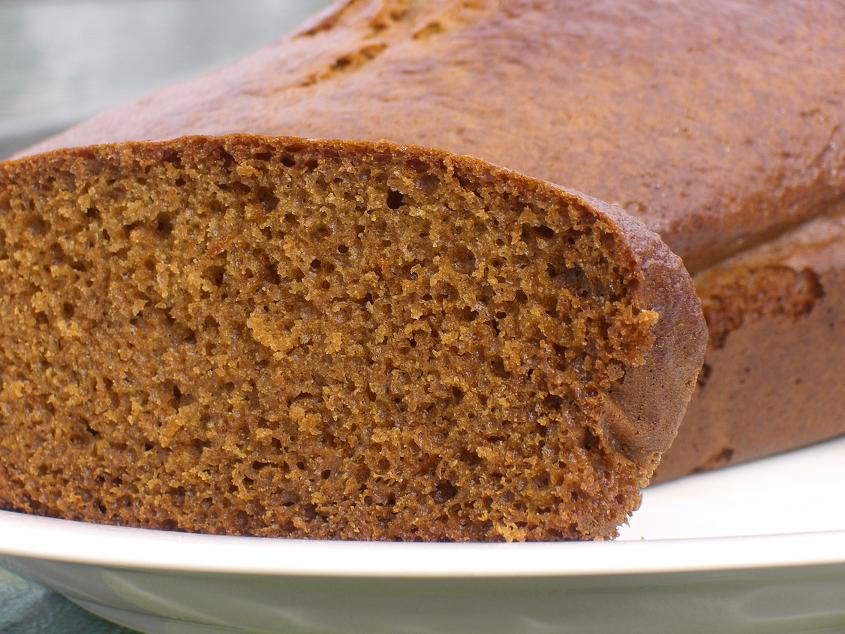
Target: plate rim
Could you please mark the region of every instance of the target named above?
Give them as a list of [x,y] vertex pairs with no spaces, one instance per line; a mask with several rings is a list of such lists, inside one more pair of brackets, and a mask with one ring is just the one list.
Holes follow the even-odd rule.
[[607,542],[461,543],[414,543],[308,540],[208,535],[94,524],[0,510],[0,556],[144,571],[300,577],[409,578],[482,578],[583,577],[762,569],[813,566],[845,565],[845,530],[725,537],[638,540]]

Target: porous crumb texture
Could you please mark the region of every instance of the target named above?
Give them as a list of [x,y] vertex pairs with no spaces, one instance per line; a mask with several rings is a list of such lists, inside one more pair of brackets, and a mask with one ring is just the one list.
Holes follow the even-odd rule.
[[364,144],[239,140],[235,137],[75,150],[4,165],[0,178],[0,505],[22,511],[98,522],[215,533],[346,539],[467,540],[609,538],[637,505],[650,469],[627,458],[603,423],[606,392],[651,349],[656,313],[634,305],[639,273],[615,226],[569,193],[471,160]]

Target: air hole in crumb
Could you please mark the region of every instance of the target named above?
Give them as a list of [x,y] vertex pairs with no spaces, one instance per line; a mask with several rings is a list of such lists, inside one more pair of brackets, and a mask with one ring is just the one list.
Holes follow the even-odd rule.
[[464,391],[455,385],[451,387],[452,398],[452,402],[456,405],[460,404],[464,398]]
[[37,311],[35,314],[35,320],[37,324],[41,325],[45,325],[49,323],[49,321],[46,315],[43,311]]
[[550,484],[550,477],[547,472],[543,472],[538,474],[534,478],[535,486],[539,489],[543,490],[548,488]]
[[493,356],[490,361],[490,366],[493,373],[497,376],[501,378],[509,378],[511,375],[509,371],[505,368],[504,360],[499,356]]
[[469,309],[471,308],[464,306],[466,307],[462,307],[458,313],[461,319],[466,322],[472,322],[477,318],[479,313],[475,310]]
[[62,314],[65,319],[72,319],[75,313],[75,308],[73,304],[69,302],[64,302],[62,305]]
[[458,492],[457,488],[453,484],[453,483],[447,480],[443,480],[438,483],[433,495],[435,502],[442,504],[450,500],[456,496]]
[[177,167],[181,167],[182,163],[180,153],[176,150],[170,149],[165,151],[161,159],[163,161],[171,164]]
[[471,467],[478,466],[481,462],[481,457],[474,451],[466,449],[461,449],[458,455],[459,460]]
[[217,320],[212,316],[210,315],[205,317],[202,327],[203,327],[203,330],[208,331],[212,334],[215,334],[219,329],[219,324]]
[[90,436],[95,437],[99,437],[100,433],[92,427],[87,419],[84,418],[80,420],[84,426],[86,431]]
[[155,229],[157,234],[162,237],[167,237],[171,235],[173,228],[172,219],[169,214],[164,213],[157,215],[155,222]]
[[36,235],[43,235],[47,233],[50,227],[49,223],[39,216],[34,214],[31,215],[26,218],[26,228],[32,233]]
[[281,161],[284,166],[289,168],[295,166],[296,162],[294,158],[290,154],[286,154],[282,156]]
[[86,217],[90,219],[100,219],[100,210],[95,207],[89,207],[85,213]]
[[598,439],[596,435],[589,429],[585,429],[584,435],[583,446],[585,450],[590,451],[595,448],[598,444]]
[[428,169],[428,165],[424,161],[414,158],[410,158],[407,162],[408,167],[414,171],[420,174],[425,174]]
[[464,274],[470,274],[476,269],[476,259],[474,253],[466,247],[461,245],[456,247],[453,252],[453,261],[455,270]]
[[268,262],[264,267],[264,280],[268,283],[272,285],[277,285],[281,283],[281,277],[279,273],[275,264]]
[[442,299],[450,301],[453,301],[457,299],[459,295],[457,289],[449,283],[442,283],[438,285]]
[[389,190],[387,196],[386,203],[388,207],[393,210],[399,209],[404,203],[404,197],[402,193],[398,191],[394,190]]
[[127,223],[123,225],[123,232],[124,236],[128,241],[133,231],[142,223],[136,222],[130,222],[132,223]]
[[552,410],[559,410],[563,403],[563,399],[559,396],[550,394],[543,399],[543,405],[545,409]]
[[535,232],[538,237],[548,240],[555,236],[555,231],[551,228],[545,225],[541,225],[535,228]]
[[520,289],[516,291],[515,297],[515,301],[519,304],[524,304],[527,302],[528,298],[526,293]]
[[316,258],[311,261],[311,262],[309,266],[312,271],[316,272],[320,270],[322,264],[320,260]]
[[426,174],[419,179],[418,184],[419,188],[426,194],[430,195],[435,193],[440,186],[440,180],[438,176],[431,174]]
[[88,267],[84,262],[78,260],[74,260],[70,262],[71,268],[79,272],[83,272],[87,271]]
[[347,254],[349,252],[349,248],[346,244],[342,244],[337,247],[338,254],[339,253],[343,255]]
[[568,288],[578,295],[583,296],[589,292],[589,282],[585,273],[581,267],[576,265],[570,268],[565,266],[557,267],[550,262],[547,266],[547,273],[556,286]]
[[231,190],[237,195],[241,197],[245,197],[252,193],[251,187],[247,184],[240,181],[236,181],[230,184]]
[[331,233],[331,229],[326,225],[321,223],[314,227],[311,233],[313,237],[318,240],[322,240],[328,237]]
[[212,155],[222,161],[225,167],[229,167],[234,161],[234,157],[222,146],[218,146],[213,150]]
[[225,267],[221,265],[213,265],[206,268],[203,273],[203,277],[219,288],[223,285],[225,273]]
[[273,190],[267,187],[261,187],[257,189],[257,196],[259,201],[262,205],[266,213],[269,213],[276,209],[280,201],[273,191]]

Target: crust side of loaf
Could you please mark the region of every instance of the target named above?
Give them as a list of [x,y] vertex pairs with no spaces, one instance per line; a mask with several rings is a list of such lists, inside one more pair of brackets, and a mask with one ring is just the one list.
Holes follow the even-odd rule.
[[[842,406],[845,390],[840,360],[845,359],[845,291],[845,205],[839,204],[828,213],[767,244],[730,259],[696,277],[696,285],[710,323],[710,346],[696,391],[675,444],[664,457],[654,479],[664,481],[690,473],[722,467],[796,447],[815,443],[843,433]],[[801,353],[784,354],[791,349]]]
[[[718,262],[767,242],[829,212],[845,194],[845,36],[845,4],[780,1],[775,8],[763,0],[675,4],[650,0],[538,3],[389,0],[343,1],[292,36],[218,73],[162,91],[128,107],[102,115],[29,150],[123,140],[168,138],[193,133],[255,132],[415,142],[475,156],[615,202],[660,234],[693,274],[726,271]],[[691,407],[691,427],[724,429],[750,445],[745,450],[733,446],[733,460],[805,444],[806,440],[845,432],[827,413],[843,406],[841,390],[813,391],[810,374],[792,387],[797,402],[812,393],[826,405],[803,410],[781,407],[776,374],[762,370],[747,377],[742,361],[713,349],[708,368],[723,381],[755,390],[760,407],[723,409],[716,389],[697,389]],[[840,331],[810,337],[796,333],[778,338],[780,357],[800,363],[809,349],[820,365],[837,366]],[[685,434],[680,437],[672,473],[680,475],[701,468],[706,451]],[[749,320],[739,321],[729,347],[746,335],[748,351],[762,350]],[[770,275],[761,295],[772,299],[767,313],[776,312],[782,282]],[[724,305],[711,305],[709,312],[716,333],[733,316]],[[789,412],[793,424],[770,425],[767,411]],[[810,313],[782,325],[801,329]]]
[[[701,366],[699,355],[700,341],[707,336],[705,321],[698,319],[700,305],[689,301],[690,292],[695,293],[686,276],[677,274],[684,264],[654,233],[641,231],[639,222],[619,209],[594,199],[589,199],[593,205],[615,219],[629,237],[644,273],[644,283],[638,288],[639,301],[644,305],[653,307],[661,316],[655,327],[655,344],[650,352],[646,363],[627,371],[623,381],[608,393],[610,402],[608,422],[619,442],[641,461],[647,460],[656,466],[674,438],[667,435],[666,431],[674,426],[674,421],[683,419],[688,403],[682,396],[694,391],[693,383],[698,376]],[[654,397],[658,394],[670,394],[670,398],[662,401]]]
[[486,1],[349,0],[286,39],[214,74],[163,90],[132,105],[103,114],[31,149],[32,153],[65,146],[235,132],[327,138],[381,139],[436,147],[467,154],[619,204],[661,235],[692,273],[821,213],[845,192],[845,88],[839,80],[845,73],[845,6],[839,3],[780,2],[774,11],[765,0],[720,1],[679,6],[653,0],[581,2]]
[[206,532],[326,538],[455,540],[608,538],[639,503],[639,492],[674,436],[703,356],[706,331],[692,283],[680,260],[651,232],[616,208],[469,157],[394,144],[232,136],[61,150],[0,165],[0,204],[3,352],[0,494],[9,508],[79,519]]

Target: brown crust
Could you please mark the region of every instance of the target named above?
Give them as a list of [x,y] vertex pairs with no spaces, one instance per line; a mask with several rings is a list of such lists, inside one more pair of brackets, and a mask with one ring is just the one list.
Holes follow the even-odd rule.
[[711,343],[698,384],[677,440],[665,456],[654,478],[662,482],[697,471],[719,468],[831,438],[845,432],[842,410],[843,384],[840,361],[845,357],[845,335],[842,316],[845,312],[845,204],[839,204],[824,217],[818,218],[771,242],[730,259],[696,277],[695,282],[710,324]]
[[[683,417],[689,401],[684,396],[692,393],[701,367],[701,342],[707,338],[707,328],[701,316],[701,307],[698,301],[689,301],[695,289],[686,273],[682,262],[654,233],[632,230],[636,221],[616,208],[594,201],[597,207],[616,217],[617,221],[630,232],[630,239],[644,273],[644,282],[638,292],[640,302],[659,312],[660,317],[655,329],[655,344],[646,362],[641,366],[628,371],[623,381],[610,392],[610,396],[627,418],[614,421],[616,435],[640,464],[649,461],[654,467],[668,448],[676,436],[670,432]],[[659,394],[666,394],[670,397],[662,402],[654,397]]]

